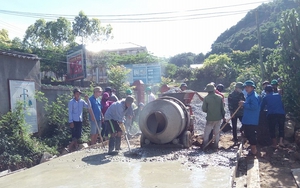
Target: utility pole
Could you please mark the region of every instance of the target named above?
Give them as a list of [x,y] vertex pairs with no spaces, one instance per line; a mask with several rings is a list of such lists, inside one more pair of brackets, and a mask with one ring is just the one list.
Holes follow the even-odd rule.
[[259,52],[259,61],[261,68],[261,77],[263,81],[265,78],[265,68],[263,62],[262,54],[261,41],[260,31],[258,19],[258,12],[256,9],[256,17],[257,33],[258,42]]

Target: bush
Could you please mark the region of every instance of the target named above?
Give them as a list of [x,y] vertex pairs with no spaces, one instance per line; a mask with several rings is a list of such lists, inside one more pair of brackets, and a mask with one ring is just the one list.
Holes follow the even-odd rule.
[[4,115],[0,117],[0,171],[7,170],[7,169],[14,170],[26,167],[30,167],[35,165],[39,163],[41,157],[45,151],[54,154],[56,153],[55,149],[48,146],[40,140],[32,136],[29,132],[28,126],[25,122],[24,111],[20,103],[15,110]]
[[[68,145],[71,139],[71,132],[69,127],[68,118],[68,103],[70,99],[72,99],[73,95],[71,92],[68,94],[64,94],[57,97],[56,101],[49,103],[47,99],[43,95],[40,91],[37,98],[45,103],[44,106],[46,112],[45,116],[47,117],[46,121],[47,127],[44,131],[42,135],[42,139],[43,139],[45,143],[51,147],[55,147],[59,151]],[[88,114],[87,110],[84,110],[83,115],[83,128],[81,142],[88,142],[89,140],[90,128],[89,123]],[[87,93],[91,93],[90,91]]]

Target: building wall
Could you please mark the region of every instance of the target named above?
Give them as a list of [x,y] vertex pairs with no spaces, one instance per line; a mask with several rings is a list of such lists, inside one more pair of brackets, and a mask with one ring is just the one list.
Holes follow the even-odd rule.
[[[10,105],[9,90],[8,81],[9,79],[16,80],[27,80],[34,81],[35,83],[36,90],[40,90],[41,83],[40,74],[40,64],[39,60],[33,60],[4,55],[0,54],[0,89],[1,87],[0,94],[0,99],[1,103],[0,108],[0,114],[4,114],[8,112],[10,109]],[[38,111],[39,113],[39,109],[37,109]]]

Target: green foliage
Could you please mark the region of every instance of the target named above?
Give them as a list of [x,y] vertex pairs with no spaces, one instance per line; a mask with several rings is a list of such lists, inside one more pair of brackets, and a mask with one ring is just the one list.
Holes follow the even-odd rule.
[[109,70],[108,71],[109,84],[114,88],[117,88],[116,95],[117,93],[117,96],[121,97],[121,98],[126,96],[126,89],[130,88],[129,87],[129,84],[126,83],[127,74],[129,73],[129,70],[126,70],[126,68],[122,66],[111,66]]
[[260,86],[259,85],[262,81],[262,79],[260,73],[260,67],[257,63],[257,65],[250,66],[246,68],[240,70],[240,71],[236,80],[238,82],[245,82],[247,80],[251,80],[255,82],[256,86]]
[[174,76],[172,76],[176,79],[181,80],[191,80],[193,76],[193,72],[191,68],[183,67],[179,67],[176,72]]
[[166,67],[165,68],[165,76],[168,78],[174,78],[175,75],[177,71],[178,67],[176,65],[168,63]]
[[299,1],[297,1],[298,4],[297,9],[288,10],[282,14],[281,25],[281,29],[279,33],[279,42],[282,46],[272,54],[272,60],[274,60],[276,64],[280,68],[278,72],[280,77],[282,77],[285,81],[282,86],[284,90],[283,98],[285,103],[285,107],[286,111],[290,112],[296,117],[299,122],[300,118],[300,110],[299,112],[300,104],[300,100],[299,96],[300,92],[299,88],[300,82],[300,48],[299,44],[300,28],[300,14]]
[[212,51],[208,54],[214,54],[231,53],[232,50],[236,50],[245,51],[249,50],[258,43],[257,37],[256,14],[258,18],[258,22],[260,25],[260,29],[262,45],[266,48],[270,48],[274,49],[278,46],[274,43],[278,40],[278,33],[274,31],[281,28],[280,21],[281,13],[286,10],[294,8],[299,6],[299,4],[292,0],[274,0],[274,1],[267,3],[261,5],[255,9],[248,12],[247,15],[234,26],[222,33],[212,45]]
[[83,11],[80,11],[78,16],[75,17],[75,20],[72,25],[73,31],[72,30],[73,34],[77,37],[80,37],[81,43],[82,44],[87,44],[90,40],[90,42],[94,42],[103,40],[107,40],[113,36],[111,36],[112,28],[109,24],[107,27],[101,27],[100,22],[100,20],[95,18],[90,19],[85,15]]
[[161,80],[160,87],[163,85],[167,85],[173,82],[172,81],[170,78],[165,77],[161,77]]
[[189,67],[190,67],[190,64],[195,64],[195,59],[196,55],[194,53],[188,52],[190,53],[184,53],[178,54],[170,58],[169,63],[173,64],[179,67],[184,67],[182,66]]
[[1,49],[5,49],[9,48],[9,47],[11,44],[11,42],[9,38],[8,31],[4,29],[1,29],[0,32],[0,47]]
[[195,76],[198,80],[205,80],[207,84],[208,83],[210,82],[221,83],[225,85],[229,85],[231,82],[235,80],[236,75],[237,71],[235,66],[232,62],[231,60],[226,54],[220,55],[213,54],[208,57],[204,62],[204,66],[196,71]]
[[[58,96],[54,102],[48,102],[47,98],[45,98],[43,93],[41,92],[36,93],[36,97],[38,101],[44,102],[44,107],[46,114],[45,113],[46,120],[45,124],[47,125],[42,135],[42,139],[46,144],[59,150],[67,146],[71,138],[71,134],[69,125],[68,120],[68,104],[69,100],[73,98],[71,90],[69,94],[63,94]],[[83,115],[83,131],[81,140],[84,142],[89,142],[89,123],[88,114],[87,110],[84,110]],[[91,95],[92,86],[86,93]]]
[[39,163],[40,158],[45,151],[52,153],[56,153],[54,149],[47,146],[41,141],[29,134],[28,127],[25,122],[24,112],[23,109],[23,105],[20,103],[13,112],[9,112],[6,114],[0,117],[0,170],[1,171],[9,169],[14,170],[25,167],[30,167]]

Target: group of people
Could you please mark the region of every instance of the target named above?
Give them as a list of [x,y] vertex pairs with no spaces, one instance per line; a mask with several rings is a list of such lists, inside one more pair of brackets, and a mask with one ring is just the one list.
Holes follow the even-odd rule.
[[[283,142],[284,134],[285,112],[281,96],[283,92],[278,87],[278,80],[272,80],[271,83],[267,81],[263,82],[263,91],[260,96],[256,92],[256,85],[251,79],[243,83],[241,82],[236,82],[234,91],[229,94],[228,99],[228,108],[231,115],[231,119],[233,136],[233,140],[236,145],[238,143],[237,130],[237,119],[242,123],[242,127],[240,129],[241,133],[247,138],[251,148],[249,155],[253,156],[257,156],[257,129],[259,122],[261,111],[267,111],[267,117],[270,134],[272,141],[272,147],[285,147]],[[207,113],[203,144],[205,147],[209,142],[209,135],[213,129],[214,148],[218,148],[220,125],[222,120],[226,122],[225,115],[225,106],[221,95],[219,95],[215,87],[214,83],[209,83],[205,89],[209,94],[203,100],[202,110]],[[277,125],[279,130],[279,143],[278,145],[275,132]]]
[[[83,108],[88,109],[89,115],[90,127],[91,145],[96,144],[99,134],[101,139],[105,138],[109,139],[109,154],[110,154],[121,149],[121,135],[124,133],[129,133],[129,129],[131,128],[134,114],[136,118],[144,105],[141,102],[135,110],[134,103],[134,98],[130,89],[126,90],[126,98],[119,100],[115,94],[115,90],[109,87],[106,87],[104,93],[101,87],[95,87],[93,91],[93,95],[89,97],[87,95],[83,98],[86,100],[81,99],[80,97],[82,93],[78,88],[73,89],[73,93],[74,97],[69,101],[68,107],[69,119],[68,121],[70,125],[72,136],[72,141],[67,149],[72,152],[78,148],[78,141],[81,137],[82,129],[82,116]],[[152,92],[149,86],[146,90],[147,101],[149,102],[155,100],[155,96]]]

